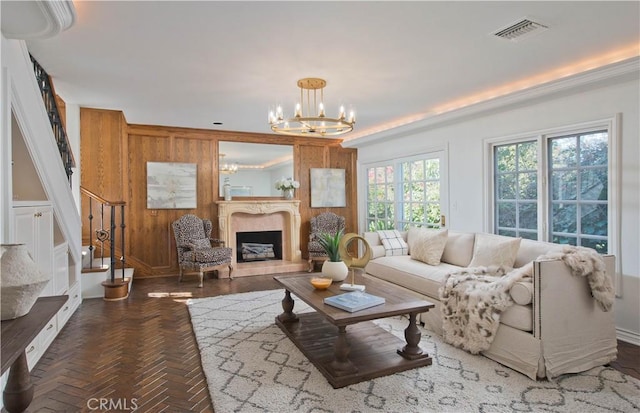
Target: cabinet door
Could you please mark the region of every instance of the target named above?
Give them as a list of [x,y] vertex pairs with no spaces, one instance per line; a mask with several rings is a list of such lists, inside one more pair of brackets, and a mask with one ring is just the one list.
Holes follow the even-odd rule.
[[[41,206],[37,207],[20,207],[14,208],[15,232],[15,243],[25,243],[31,256],[43,273],[52,278],[53,272],[53,209],[49,206]],[[44,290],[49,291],[49,285]],[[51,291],[49,295],[53,293],[52,288]]]

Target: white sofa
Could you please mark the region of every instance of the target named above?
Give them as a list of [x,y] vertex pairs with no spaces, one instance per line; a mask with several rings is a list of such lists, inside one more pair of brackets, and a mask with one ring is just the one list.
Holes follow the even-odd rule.
[[[515,303],[501,315],[500,324],[490,347],[481,354],[535,379],[545,377],[551,378],[567,373],[581,372],[600,365],[605,365],[617,357],[617,345],[613,310],[605,312],[593,300],[587,278],[573,275],[569,267],[561,259],[534,261],[539,256],[563,249],[561,245],[521,239],[513,267],[518,268],[533,261],[532,282],[522,281],[513,285],[510,294]],[[442,335],[442,314],[438,291],[449,273],[470,266],[474,253],[475,233],[448,231],[444,249],[438,265],[430,265],[412,258],[409,254],[387,256],[378,232],[366,232],[362,234],[371,247],[373,256],[365,268],[366,274],[404,288],[435,304],[435,308],[421,315],[420,321],[431,331]],[[613,256],[604,256],[608,276],[613,278],[615,265]],[[407,232],[401,232],[402,238],[407,242]]]

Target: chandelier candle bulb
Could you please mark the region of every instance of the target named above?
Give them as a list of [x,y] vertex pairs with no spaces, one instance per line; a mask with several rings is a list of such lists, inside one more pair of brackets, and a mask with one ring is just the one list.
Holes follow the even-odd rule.
[[326,137],[338,136],[352,131],[355,123],[355,114],[351,112],[349,120],[346,119],[344,106],[341,105],[337,117],[326,116],[323,90],[327,83],[324,79],[316,78],[305,78],[298,80],[297,84],[300,89],[300,101],[296,104],[293,116],[286,118],[279,105],[274,117],[269,116],[269,124],[272,132],[293,136]]

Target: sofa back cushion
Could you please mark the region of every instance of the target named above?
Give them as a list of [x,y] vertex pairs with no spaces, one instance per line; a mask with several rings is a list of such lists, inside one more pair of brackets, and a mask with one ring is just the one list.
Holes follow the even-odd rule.
[[442,262],[462,267],[467,267],[471,260],[473,255],[474,242],[476,234],[472,233],[449,231],[447,241],[441,259]]
[[439,265],[448,237],[448,229],[438,230],[423,228],[411,227],[408,232],[408,242],[411,258],[425,263],[431,265]]
[[516,269],[534,260],[538,257],[542,255],[554,252],[562,251],[565,245],[551,243],[526,239],[522,239],[516,258],[514,265]]
[[515,238],[492,234],[480,233],[476,234],[472,260],[468,267],[489,266],[500,266],[513,267],[518,251],[521,242],[521,238]]

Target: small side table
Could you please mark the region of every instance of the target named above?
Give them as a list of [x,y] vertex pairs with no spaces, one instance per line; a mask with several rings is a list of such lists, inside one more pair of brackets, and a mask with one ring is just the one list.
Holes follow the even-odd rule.
[[24,412],[32,401],[34,392],[30,377],[25,350],[28,344],[34,340],[40,332],[65,303],[68,298],[67,294],[62,296],[44,297],[39,298],[27,314],[18,318],[1,322],[1,375],[10,367],[8,381],[3,392],[3,398],[4,406],[8,412],[13,413]]

